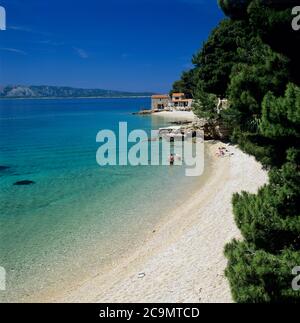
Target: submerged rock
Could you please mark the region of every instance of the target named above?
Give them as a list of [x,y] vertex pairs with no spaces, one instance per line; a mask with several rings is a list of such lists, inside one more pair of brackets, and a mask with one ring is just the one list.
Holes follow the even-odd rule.
[[0,166],[0,171],[4,171],[10,169],[10,167],[9,166],[1,165]]
[[30,180],[21,180],[23,181],[18,181],[13,184],[14,185],[18,186],[25,185],[30,185],[35,184],[35,182]]
[[140,110],[142,111],[131,113],[134,115],[148,115],[153,113],[153,111],[151,110]]

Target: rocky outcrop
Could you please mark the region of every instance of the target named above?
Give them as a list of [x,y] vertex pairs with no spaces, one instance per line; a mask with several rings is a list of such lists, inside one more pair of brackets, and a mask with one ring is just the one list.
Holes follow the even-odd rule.
[[151,110],[142,110],[138,112],[134,112],[133,115],[149,115],[153,113],[153,111]]
[[206,121],[206,122],[202,128],[204,131],[204,138],[207,140],[228,140],[231,134],[231,133],[230,129],[221,121],[218,120],[214,121]]

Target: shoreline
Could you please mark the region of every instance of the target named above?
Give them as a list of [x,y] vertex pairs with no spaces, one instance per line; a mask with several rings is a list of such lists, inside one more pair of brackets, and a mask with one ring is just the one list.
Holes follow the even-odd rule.
[[66,100],[85,99],[130,99],[147,98],[151,98],[151,96],[124,96],[110,97],[97,96],[93,97],[0,97],[0,101],[3,100],[62,100],[66,99]]
[[163,118],[169,121],[190,121],[188,122],[196,121],[197,119],[197,118],[193,111],[164,111],[160,112],[155,112],[150,115],[155,117],[162,118]]
[[244,190],[251,192],[256,192],[258,188],[267,182],[267,174],[254,159],[233,146],[227,146],[233,156],[218,158],[215,154],[219,146],[225,145],[217,141],[217,143],[209,143],[209,154],[212,159],[210,175],[202,186],[189,198],[167,216],[163,216],[161,221],[155,228],[152,235],[135,251],[130,256],[104,271],[97,274],[74,289],[66,291],[63,295],[58,295],[51,298],[52,302],[152,302],[232,302],[229,285],[224,275],[226,260],[223,254],[225,244],[235,238],[240,238],[240,234],[235,224],[232,213],[231,200],[232,194]]

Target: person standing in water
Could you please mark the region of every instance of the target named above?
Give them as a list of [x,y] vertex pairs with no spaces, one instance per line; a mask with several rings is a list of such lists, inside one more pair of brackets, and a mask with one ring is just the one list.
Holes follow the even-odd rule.
[[174,165],[175,158],[173,154],[171,154],[169,159],[170,163],[170,165]]

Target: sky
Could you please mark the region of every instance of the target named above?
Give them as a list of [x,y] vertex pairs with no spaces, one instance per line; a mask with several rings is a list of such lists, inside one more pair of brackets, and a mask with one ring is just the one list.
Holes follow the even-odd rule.
[[218,8],[217,0],[62,0],[0,0],[0,5],[6,9],[7,21],[7,31],[0,31],[0,85],[16,84],[29,85],[51,85],[131,91],[147,91],[161,93],[168,92],[175,80],[179,79],[182,72],[190,68],[192,56],[199,50],[211,31],[223,17],[222,11]]

